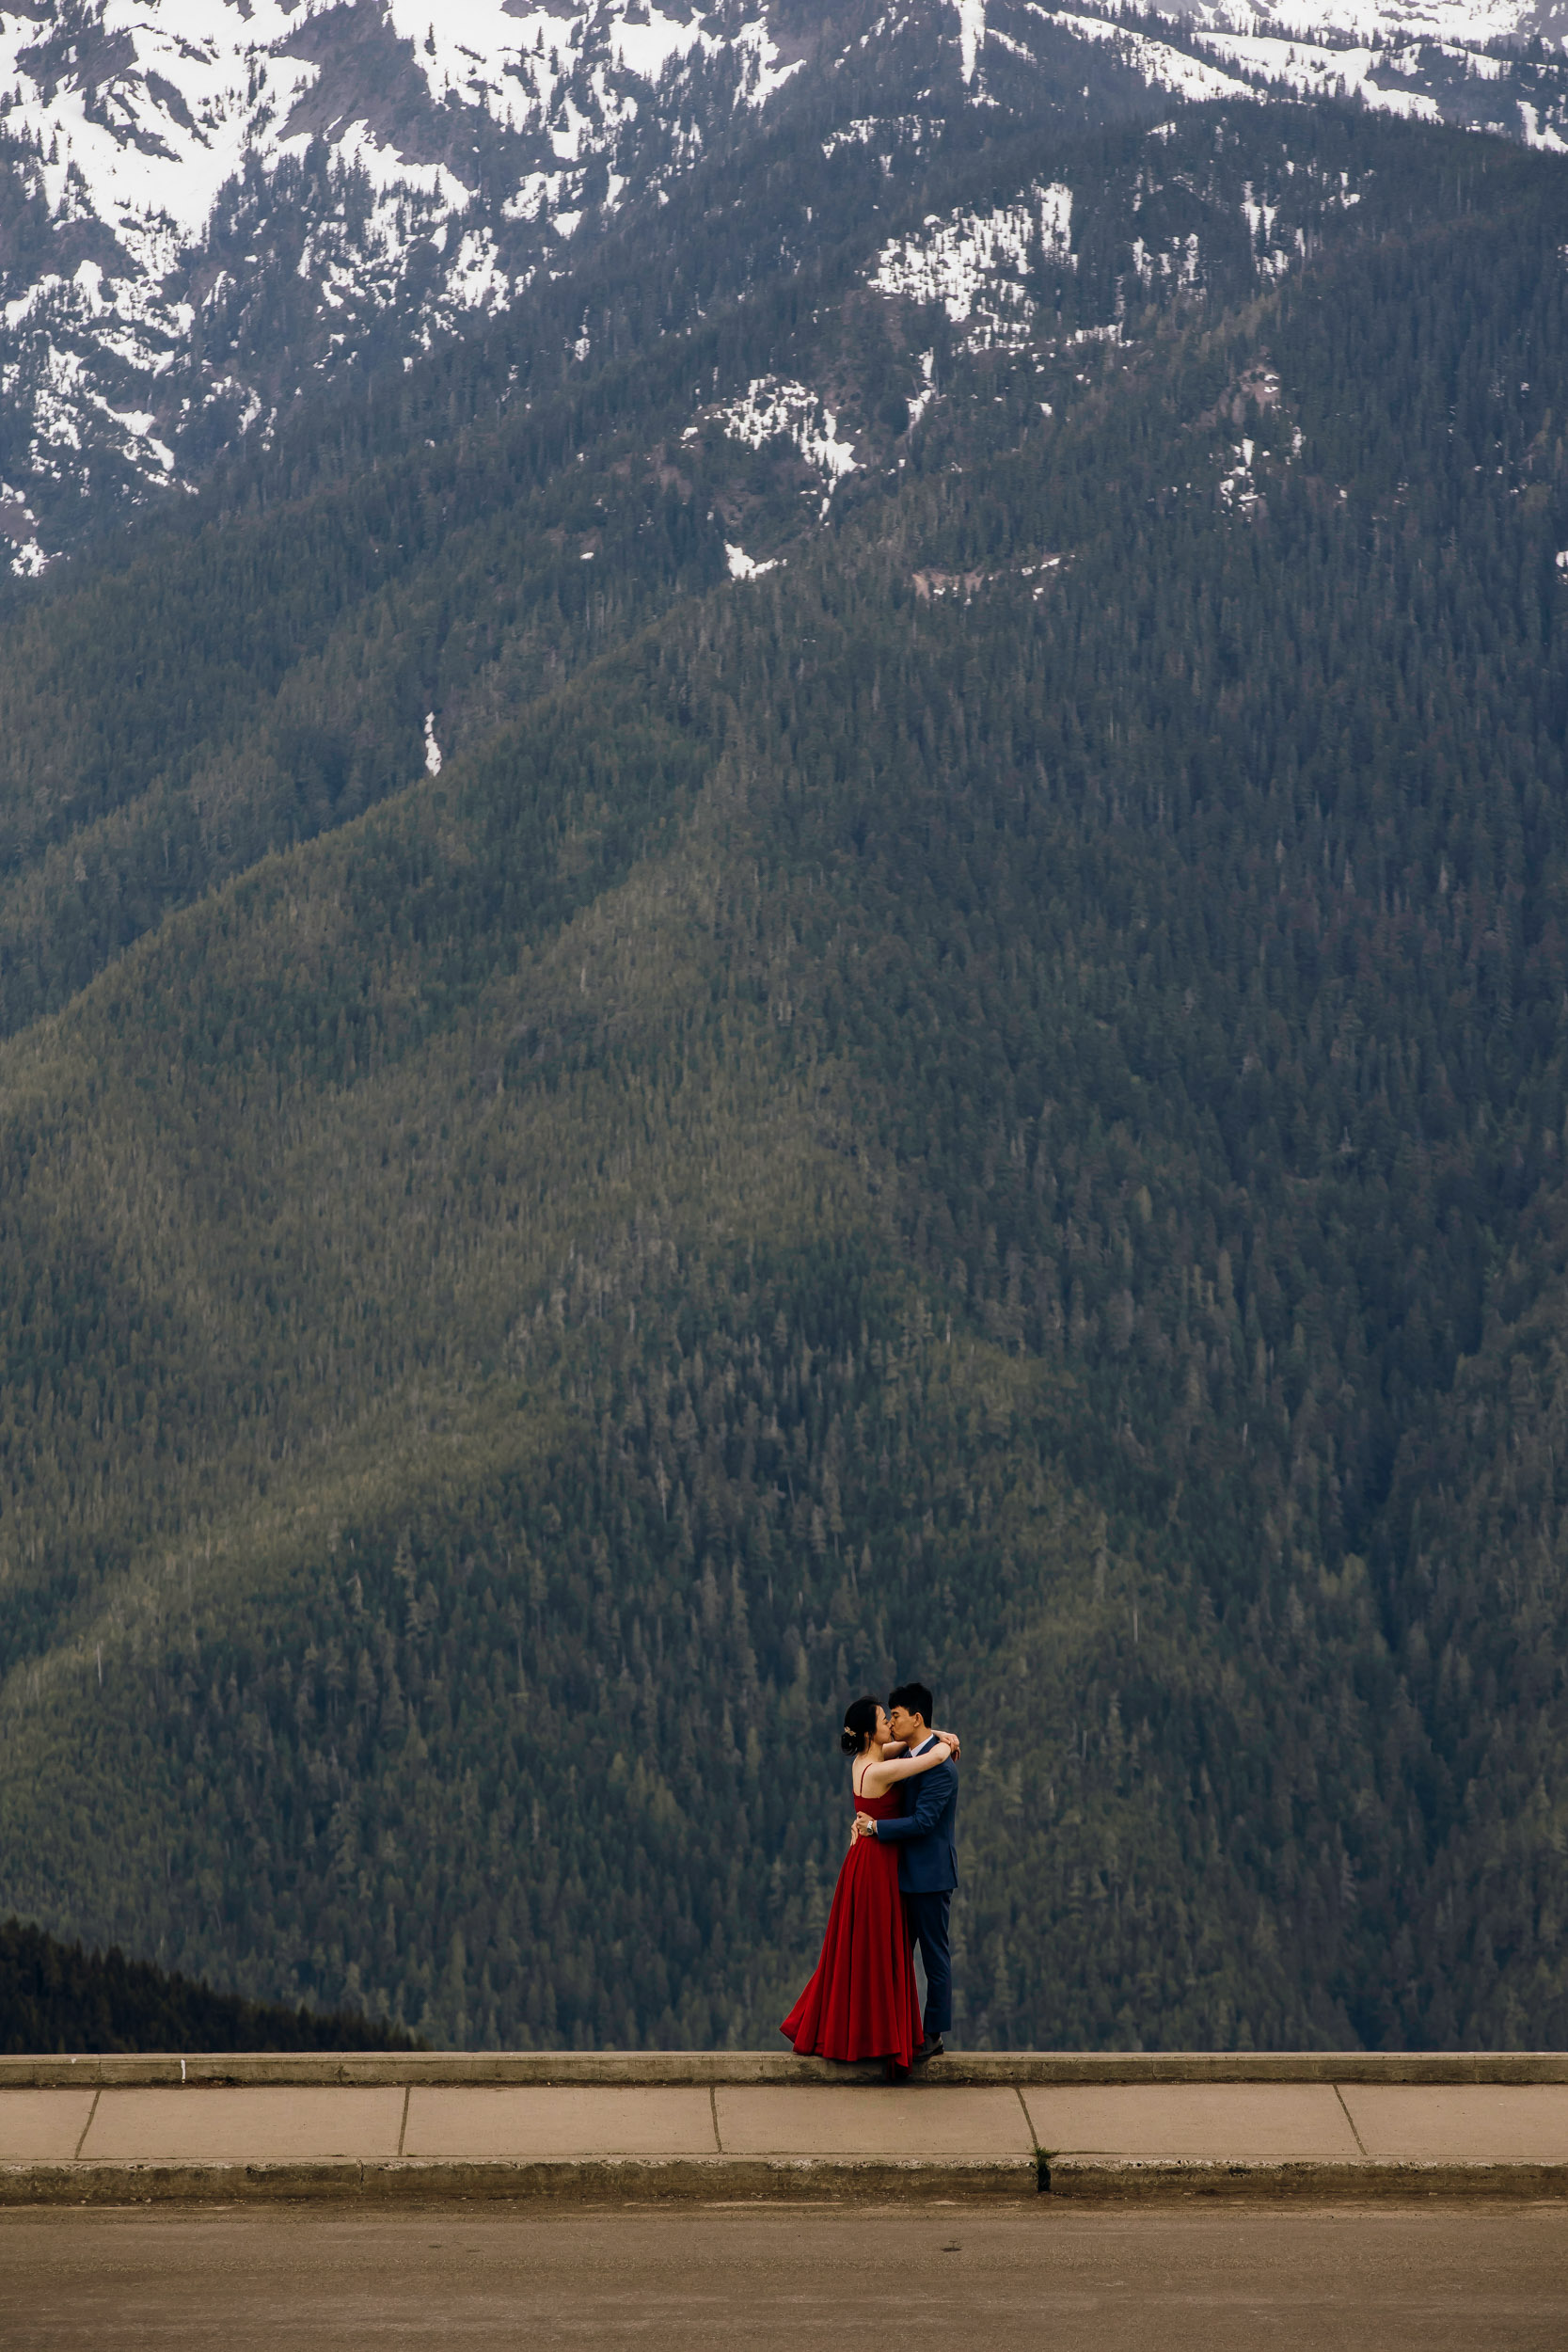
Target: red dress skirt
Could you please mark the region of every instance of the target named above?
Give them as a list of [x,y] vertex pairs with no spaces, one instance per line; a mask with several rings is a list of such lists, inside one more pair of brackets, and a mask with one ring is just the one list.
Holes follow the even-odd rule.
[[[911,1944],[899,1892],[896,1848],[871,1837],[856,1837],[847,1854],[836,1885],[818,1966],[780,2029],[800,2055],[845,2060],[890,2057],[908,2068],[922,2037]],[[856,1810],[876,1819],[893,1818],[900,1811],[896,1793],[855,1802]]]

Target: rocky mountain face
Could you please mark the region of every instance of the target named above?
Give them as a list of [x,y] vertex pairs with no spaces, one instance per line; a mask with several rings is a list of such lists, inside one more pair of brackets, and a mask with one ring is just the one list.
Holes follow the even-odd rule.
[[465,0],[439,12],[425,0],[38,0],[0,13],[0,533],[13,574],[30,576],[120,509],[183,495],[247,435],[266,442],[294,402],[491,323],[538,279],[563,277],[628,208],[660,205],[698,160],[738,142],[779,104],[820,118],[825,137],[893,150],[964,108],[1037,117],[1043,103],[1089,121],[1185,100],[1347,96],[1375,109],[1489,127],[1545,147],[1562,144],[1563,74],[1538,38],[1545,20],[1518,5],[1291,8],[1206,5],[1164,20],[1017,0],[926,0],[905,11],[736,0],[706,12],[683,1]]

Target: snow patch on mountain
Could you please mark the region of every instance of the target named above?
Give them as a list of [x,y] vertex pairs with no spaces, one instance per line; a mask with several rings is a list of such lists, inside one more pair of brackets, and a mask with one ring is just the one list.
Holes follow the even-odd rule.
[[803,384],[773,376],[751,380],[743,396],[713,411],[713,420],[727,437],[757,450],[783,437],[827,485],[821,512],[826,516],[835,485],[856,467],[852,441],[839,439],[837,417],[818,393]]
[[1412,119],[1440,120],[1441,108],[1433,98],[1418,90],[1386,84],[1379,75],[1409,76],[1416,63],[1407,52],[1376,46],[1320,46],[1293,37],[1287,40],[1206,29],[1205,44],[1259,79],[1310,97],[1339,98],[1356,96],[1369,107]]
[[286,41],[297,17],[281,0],[254,0],[243,9],[232,0],[104,0],[101,8],[55,11],[55,22],[8,11],[0,16],[0,86],[7,93],[5,129],[37,135],[45,152],[41,169],[52,215],[73,208],[112,227],[134,253],[145,230],[169,229],[186,242],[198,235],[210,216],[219,190],[237,167],[251,124],[261,116],[286,117],[314,77],[307,62],[274,51]]
[[1053,8],[1026,0],[1017,22],[1029,20],[1113,49],[1118,59],[1150,85],[1193,100],[1250,97],[1263,100],[1279,91],[1309,98],[1353,98],[1376,110],[1413,119],[1451,121],[1549,147],[1568,126],[1559,70],[1556,92],[1538,90],[1540,68],[1526,57],[1489,53],[1484,44],[1524,40],[1540,29],[1542,8],[1533,0],[1471,6],[1461,0],[1169,0],[1169,40],[1094,5]]
[[[578,161],[638,109],[638,89],[651,87],[673,61],[730,46],[743,55],[742,96],[760,104],[800,64],[784,64],[764,18],[749,19],[726,40],[702,14],[668,14],[631,0],[557,1],[527,11],[513,0],[453,0],[440,12],[426,0],[363,0],[350,45],[365,66],[359,83],[344,82],[345,108],[325,123],[311,99],[333,103],[342,68],[342,0],[99,0],[80,8],[45,0],[38,14],[0,13],[0,87],[9,94],[6,127],[41,139],[51,211],[57,215],[71,190],[90,215],[135,238],[143,220],[167,223],[188,244],[202,232],[221,189],[251,156],[270,166],[322,134],[366,169],[375,186],[416,185],[461,211],[474,191],[459,167],[411,151],[465,110],[511,134],[546,133],[559,161]],[[424,123],[403,122],[404,142],[377,135],[398,111],[387,83],[400,70],[419,75],[430,113]]]
[[909,420],[906,430],[911,434],[935,396],[934,368],[935,364],[935,351],[928,351],[919,355],[918,361],[923,381],[909,402]]
[[1112,46],[1121,60],[1153,87],[1165,89],[1193,102],[1254,95],[1248,85],[1200,56],[1129,27],[1117,20],[1045,8],[1030,1],[1024,13],[1080,39]]
[[1250,514],[1258,504],[1259,495],[1252,470],[1256,444],[1252,438],[1246,437],[1234,447],[1232,453],[1238,462],[1223,475],[1218,484],[1218,494],[1221,503],[1231,511],[1244,515]]
[[742,548],[736,544],[725,542],[725,554],[729,578],[737,580],[748,580],[761,577],[783,564],[784,559],[779,558],[758,561],[748,556]]
[[764,19],[754,19],[740,27],[732,45],[745,62],[739,96],[752,107],[761,107],[804,65],[803,56],[784,62]]
[[960,72],[966,87],[974,82],[977,68],[981,46],[986,37],[987,28],[985,0],[955,0],[959,22]]
[[904,295],[921,303],[941,302],[956,325],[970,317],[978,295],[999,277],[1022,278],[1033,261],[1037,236],[1042,253],[1070,261],[1071,190],[1059,183],[1031,190],[1030,200],[986,214],[960,211],[947,217],[928,215],[921,232],[888,242],[869,272],[869,284],[882,293]]
[[960,211],[948,216],[929,215],[919,232],[891,240],[880,251],[867,277],[875,290],[925,305],[941,302],[954,325],[973,320],[978,340],[990,344],[1014,342],[1025,336],[1036,308],[1023,281],[1037,262],[1054,262],[1071,266],[1071,191],[1065,184],[1034,185],[1022,202],[989,212]]
[[[667,66],[710,40],[699,16],[667,15],[653,6],[624,17],[590,8],[526,7],[510,0],[463,0],[436,22],[428,0],[388,0],[388,14],[398,36],[411,42],[433,104],[481,111],[503,128],[520,133],[556,117],[558,95],[567,87],[594,34],[602,56],[594,92],[613,112],[624,103],[601,68],[616,69],[646,84],[656,82]],[[568,103],[558,109],[557,151],[575,160],[591,117],[574,114]]]
[[1143,286],[1148,290],[1158,282],[1180,287],[1196,287],[1199,281],[1200,259],[1200,242],[1196,232],[1190,232],[1173,245],[1163,248],[1148,246],[1141,236],[1132,241],[1134,273]]
[[851,147],[881,148],[885,166],[895,147],[920,148],[931,128],[917,116],[906,116],[857,118],[833,132],[821,143],[824,159],[831,161],[834,155]]
[[1254,5],[1254,0],[1195,0],[1192,6],[1178,0],[1171,11],[1206,30],[1257,32],[1275,39],[1318,40],[1335,35],[1370,46],[1386,46],[1391,41],[1418,40],[1448,43],[1469,50],[1520,35],[1534,13],[1533,0],[1288,0]]
[[1520,99],[1517,103],[1522,122],[1524,140],[1528,146],[1543,151],[1557,153],[1568,153],[1568,142],[1548,125],[1541,124],[1539,107]]
[[18,578],[36,578],[43,572],[53,559],[38,537],[39,520],[23,490],[0,480],[0,532],[12,547],[8,568]]
[[1281,278],[1297,257],[1305,258],[1305,232],[1298,226],[1290,244],[1275,244],[1273,232],[1281,207],[1254,196],[1252,183],[1244,183],[1241,209],[1247,225],[1256,266],[1261,277]]

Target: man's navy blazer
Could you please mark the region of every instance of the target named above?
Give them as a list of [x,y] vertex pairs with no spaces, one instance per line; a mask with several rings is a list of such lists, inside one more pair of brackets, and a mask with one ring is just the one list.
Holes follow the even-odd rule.
[[922,1775],[897,1784],[906,1811],[899,1816],[878,1820],[875,1833],[881,1842],[897,1842],[899,1890],[909,1894],[942,1893],[957,1888],[956,1826],[958,1777],[957,1767],[949,1760]]

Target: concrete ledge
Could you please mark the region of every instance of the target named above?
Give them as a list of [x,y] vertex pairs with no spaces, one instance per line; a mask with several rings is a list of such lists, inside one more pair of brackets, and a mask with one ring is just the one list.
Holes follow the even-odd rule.
[[842,2158],[739,2158],[717,2155],[704,2158],[539,2160],[403,2159],[382,2162],[344,2159],[242,2164],[103,2162],[0,2164],[0,2207],[55,2205],[211,2204],[290,2200],[386,2201],[550,2200],[562,2201],[879,2201],[1036,2199],[1041,2185],[1036,2158],[942,2159],[933,2162]]
[[1041,2191],[1054,2198],[1101,2202],[1211,2200],[1365,2200],[1431,2198],[1568,2200],[1568,2162],[1409,2160],[1143,2159],[1116,2156],[1069,2155],[1040,2159]]
[[336,2202],[549,2201],[562,2203],[1018,2201],[1043,2197],[1084,2203],[1447,2199],[1568,2201],[1568,2163],[1138,2159],[1115,2156],[919,2162],[820,2158],[713,2158],[686,2159],[303,2161],[241,2164],[115,2162],[0,2165],[0,2207],[262,2203],[298,2200]]
[[[880,2066],[841,2066],[779,2052],[461,2052],[275,2055],[251,2053],[0,2057],[0,2090],[119,2087],[321,2086],[699,2087],[878,2082]],[[958,2088],[1253,2083],[1485,2085],[1568,2084],[1568,2052],[1444,2053],[1198,2053],[953,2052],[941,2060],[931,2078]]]

